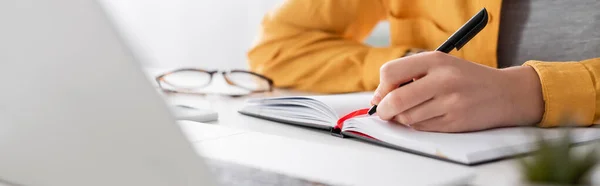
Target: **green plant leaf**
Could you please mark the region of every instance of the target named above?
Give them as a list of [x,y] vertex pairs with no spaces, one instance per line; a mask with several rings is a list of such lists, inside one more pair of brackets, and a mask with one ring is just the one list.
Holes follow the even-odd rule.
[[565,129],[564,132],[559,140],[545,140],[541,133],[536,133],[537,140],[537,150],[529,159],[525,158],[520,159],[519,162],[523,176],[526,180],[533,183],[556,184],[565,184],[569,185],[582,183],[584,178],[595,166],[598,162],[597,152],[595,148],[582,156],[578,156],[572,153],[571,133],[571,129]]

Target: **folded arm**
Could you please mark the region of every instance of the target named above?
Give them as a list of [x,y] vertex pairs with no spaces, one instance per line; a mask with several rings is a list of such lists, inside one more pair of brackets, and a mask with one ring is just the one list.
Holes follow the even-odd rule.
[[362,40],[367,37],[378,22],[385,18],[385,7],[382,1],[376,0],[321,0],[317,1],[301,0],[288,0],[282,5],[266,15],[263,20],[258,41],[248,53],[248,57],[251,69],[273,79],[277,87],[291,88],[299,90],[329,93],[338,93],[371,90],[375,89],[379,82],[379,69],[382,64],[390,60],[403,56],[407,49],[406,47],[375,48],[363,44]]

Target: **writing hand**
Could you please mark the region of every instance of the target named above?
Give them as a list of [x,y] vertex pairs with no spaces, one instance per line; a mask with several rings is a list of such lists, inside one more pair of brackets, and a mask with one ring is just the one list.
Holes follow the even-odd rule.
[[[481,130],[498,127],[535,124],[541,120],[544,110],[540,81],[534,69],[527,66],[514,67],[503,69],[492,68],[464,60],[441,52],[426,52],[390,61],[382,66],[380,76],[380,84],[371,103],[378,104],[378,116],[384,120],[392,120],[418,130],[440,132],[461,132]],[[413,79],[418,77],[416,81],[399,88],[397,86]]]

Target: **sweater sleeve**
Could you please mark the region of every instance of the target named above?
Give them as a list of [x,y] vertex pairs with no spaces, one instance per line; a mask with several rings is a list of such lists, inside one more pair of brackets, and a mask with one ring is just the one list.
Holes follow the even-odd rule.
[[248,53],[248,58],[251,70],[264,75],[273,79],[276,87],[324,93],[339,93],[372,90],[376,88],[379,83],[379,69],[382,64],[390,60],[403,56],[409,47],[398,46],[383,48],[377,48],[368,46],[362,43],[378,22],[386,17],[386,3],[380,0],[288,0],[270,12],[263,18],[259,36],[257,41]]
[[580,126],[588,126],[594,124],[600,124],[600,93],[600,58],[595,58],[577,62],[555,62],[527,61],[524,65],[532,66],[538,74],[542,85],[542,90],[545,107],[545,111],[540,126],[545,127],[553,127],[559,125],[566,120]]

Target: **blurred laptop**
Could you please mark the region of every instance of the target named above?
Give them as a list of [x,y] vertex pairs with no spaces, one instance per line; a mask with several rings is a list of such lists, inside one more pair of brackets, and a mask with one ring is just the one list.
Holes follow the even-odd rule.
[[179,128],[165,103],[144,75],[130,51],[118,34],[98,2],[91,0],[2,0],[0,4],[0,74],[4,86],[0,94],[0,185],[50,185],[70,186],[141,185],[148,186],[215,185],[214,167],[233,167],[229,164],[209,162],[213,166],[209,169]]

